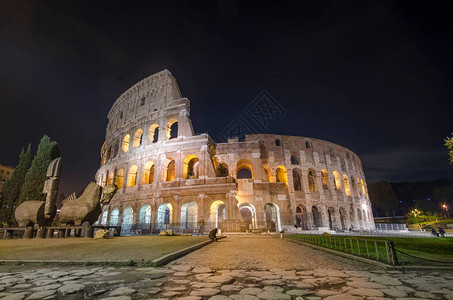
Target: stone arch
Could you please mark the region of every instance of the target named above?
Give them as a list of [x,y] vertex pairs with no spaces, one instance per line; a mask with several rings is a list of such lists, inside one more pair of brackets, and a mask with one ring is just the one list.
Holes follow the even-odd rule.
[[296,208],[296,226],[302,228],[302,230],[308,230],[307,210],[306,209],[303,205],[298,205]]
[[129,149],[130,139],[130,135],[128,134],[126,134],[123,139],[122,144],[122,150],[123,152],[127,152]]
[[329,227],[330,230],[334,230],[335,228],[335,211],[333,207],[329,207],[327,211],[328,211],[328,215]]
[[151,143],[155,143],[158,142],[159,136],[159,125],[156,123],[154,123],[149,127],[148,132],[148,138]]
[[274,203],[266,203],[264,207],[265,218],[266,222],[266,228],[271,232],[281,231],[281,227],[280,214],[279,207]]
[[351,196],[351,193],[350,186],[348,177],[345,173],[343,176],[344,189],[345,189],[346,196]]
[[366,196],[364,195],[366,195],[365,185],[362,179],[361,181],[361,185],[362,195]]
[[166,202],[165,202],[158,206],[157,220],[157,224],[159,229],[166,229],[172,224],[173,220],[173,207],[170,203]]
[[228,166],[226,163],[222,163],[218,165],[217,170],[217,176],[220,177],[227,177],[229,175],[229,171]]
[[174,118],[172,118],[168,120],[166,124],[166,135],[167,139],[174,139],[178,137],[178,120]]
[[300,191],[302,190],[301,175],[301,171],[299,169],[295,168],[292,171],[293,178],[293,182],[294,190],[296,191]]
[[358,194],[361,195],[361,187],[360,180],[357,176],[357,186]]
[[115,184],[120,190],[123,186],[124,176],[124,169],[122,168],[116,172]]
[[197,156],[191,154],[187,156],[186,157],[183,162],[183,179],[185,179],[198,178],[199,174],[197,168],[199,160]]
[[362,220],[362,214],[359,208],[357,208],[357,213],[358,221],[361,222]]
[[308,169],[307,173],[309,189],[311,192],[316,191],[316,186],[315,181],[316,171],[313,169]]
[[264,169],[266,173],[267,179],[268,177],[268,182],[272,182],[272,179],[269,168],[266,166],[264,166]]
[[119,209],[117,208],[115,208],[111,211],[110,216],[110,226],[117,226],[119,221]]
[[316,227],[322,227],[322,223],[321,212],[316,206],[312,206],[312,210],[313,226]]
[[133,147],[136,148],[140,147],[142,144],[143,131],[140,127],[139,129],[137,129],[134,135],[133,143]]
[[352,206],[352,204],[349,211],[349,215],[351,224],[353,224],[355,221],[355,217],[354,210]]
[[109,212],[108,209],[105,209],[102,214],[101,217],[101,225],[107,225],[108,216]]
[[162,181],[174,181],[175,179],[175,160],[172,158],[167,158],[165,159],[164,159],[161,165],[162,165]]
[[108,173],[108,177],[107,184],[113,184],[114,182],[114,173],[115,172],[111,171]]
[[346,212],[344,208],[342,207],[340,207],[339,212],[340,221],[341,227],[342,230],[346,230]]
[[121,228],[121,235],[130,235],[132,231],[133,217],[134,211],[132,207],[132,206],[129,205],[123,210]]
[[326,169],[322,169],[324,170],[321,170],[321,177],[322,185],[324,190],[328,190],[329,175],[327,174],[329,174],[327,170]]
[[288,186],[287,169],[283,166],[278,166],[276,170],[276,182],[282,182],[286,185],[284,186]]
[[358,196],[357,189],[356,181],[355,180],[353,176],[351,176],[351,183],[353,194],[356,198]]
[[185,202],[185,203],[181,205],[181,217],[180,222],[181,222],[180,226],[181,230],[188,230],[193,231],[197,229],[198,215],[198,206],[196,202],[195,201],[191,201],[189,202]]
[[139,212],[139,217],[138,221],[140,229],[149,229],[151,221],[151,206],[148,204],[143,204],[140,209]]
[[137,168],[138,169],[136,165],[132,165],[129,169],[127,176],[127,187],[132,187],[136,185],[137,172]]
[[238,161],[236,169],[237,174],[236,175],[238,179],[245,178],[253,178],[253,168],[251,162],[245,159],[241,159],[243,160]]
[[155,169],[154,162],[150,161],[149,161],[147,162],[146,162],[143,168],[142,180],[142,184],[152,184],[154,180],[154,173]]
[[241,203],[238,207],[242,217],[244,221],[247,225],[247,229],[251,229],[256,228],[257,221],[256,218],[256,210],[254,206],[252,204],[248,203]]
[[210,228],[223,228],[222,224],[225,219],[226,221],[226,215],[225,206],[224,202],[220,200],[213,201],[210,207],[210,213],[209,218]]
[[333,171],[334,179],[334,186],[336,190],[341,190],[341,179],[340,175],[337,171]]

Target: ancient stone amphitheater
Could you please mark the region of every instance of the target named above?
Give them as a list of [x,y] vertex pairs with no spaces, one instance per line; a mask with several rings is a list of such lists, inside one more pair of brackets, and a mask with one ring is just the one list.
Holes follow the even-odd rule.
[[190,101],[182,96],[175,79],[167,69],[137,83],[121,95],[114,103],[109,113],[106,140],[101,149],[101,165],[96,174],[97,182],[101,185],[115,183],[119,189],[109,205],[104,207],[98,223],[105,225],[122,225],[122,234],[143,234],[156,233],[163,229],[184,233],[194,233],[197,229],[197,222],[202,216],[205,221],[205,232],[215,226],[225,232],[247,231],[252,232],[318,230],[348,230],[352,225],[354,229],[374,229],[374,223],[363,170],[359,157],[347,148],[325,141],[306,137],[265,134],[247,135],[243,142],[233,138],[224,143],[217,143],[207,134],[194,135],[190,115]]

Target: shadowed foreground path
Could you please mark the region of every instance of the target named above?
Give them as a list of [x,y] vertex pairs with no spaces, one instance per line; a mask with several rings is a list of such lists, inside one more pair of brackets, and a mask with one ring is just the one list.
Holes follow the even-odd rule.
[[410,271],[386,270],[371,264],[346,258],[274,237],[244,236],[230,236],[175,261],[166,267],[175,272],[167,276],[168,280],[163,289],[162,297],[180,299],[210,299],[214,300],[241,299],[308,299],[312,300],[319,299],[337,300],[342,299],[382,299],[453,299],[453,271]]
[[201,300],[258,300],[262,299],[273,300],[283,299],[290,300],[373,300],[396,299],[400,300],[421,299],[453,299],[453,270],[428,271],[418,270],[386,270],[371,264],[356,261],[273,237],[247,236],[231,236],[206,246],[161,268],[143,267],[71,266],[66,267],[30,265],[21,266],[11,265],[0,265],[0,300],[9,300],[57,299],[66,300],[98,299],[113,300],[162,299]]

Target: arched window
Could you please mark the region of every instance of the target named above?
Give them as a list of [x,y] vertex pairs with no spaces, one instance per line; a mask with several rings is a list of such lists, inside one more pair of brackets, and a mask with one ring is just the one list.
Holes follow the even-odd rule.
[[357,187],[356,183],[354,179],[355,178],[351,176],[351,185],[353,193],[353,194],[356,198],[358,196],[357,191]]
[[171,159],[167,166],[166,175],[166,180],[164,181],[174,181],[175,177],[175,161]]
[[298,205],[296,208],[296,226],[302,228],[302,230],[308,230],[307,221],[307,213],[305,207],[301,206],[303,205]]
[[187,202],[189,203],[184,203],[181,207],[181,229],[190,229],[194,230],[197,228],[198,214],[198,207],[196,203],[197,202]]
[[365,185],[362,179],[361,182],[362,193],[365,197],[366,194]]
[[122,217],[121,232],[122,235],[130,235],[132,230],[133,218],[133,208],[130,206],[129,206],[124,209]]
[[339,211],[340,221],[342,229],[342,230],[346,230],[346,221],[345,223],[346,217],[346,210],[345,212],[344,208],[340,207]]
[[156,123],[155,123],[151,125],[148,130],[148,136],[149,140],[151,143],[155,143],[158,142],[159,132],[159,125]]
[[308,177],[309,189],[311,191],[316,191],[315,180],[315,171],[311,169],[309,169],[307,173],[308,173]]
[[324,169],[324,170],[321,171],[321,176],[323,188],[325,190],[329,189],[328,188],[328,171]]
[[133,146],[135,148],[141,147],[142,143],[143,130],[141,128],[137,130],[134,135]]
[[351,194],[349,182],[348,176],[345,173],[343,176],[344,186],[345,192],[347,196],[351,196]]
[[334,177],[334,181],[335,189],[340,190],[341,188],[341,181],[340,174],[336,171],[333,172]]
[[108,179],[107,184],[113,184],[114,179],[114,175],[113,171],[110,171],[108,174]]
[[358,193],[360,196],[361,192],[361,187],[360,180],[357,176],[357,187]]
[[357,216],[359,221],[362,221],[362,216],[361,212],[359,208],[357,208]]
[[313,225],[316,227],[322,227],[321,215],[317,207],[313,206],[312,209]]
[[137,166],[136,165],[132,165],[134,166],[131,166],[128,172],[127,179],[127,187],[132,187],[136,185],[137,170]]
[[143,168],[142,184],[149,184],[153,183],[154,177],[154,163],[151,161],[147,161],[149,162],[146,162]]
[[243,159],[244,160],[240,160],[237,164],[237,177],[238,179],[249,178],[253,178],[253,172],[252,165],[250,162],[250,161]]
[[264,167],[266,174],[267,177],[269,182],[272,182],[272,180],[269,168],[265,166]]
[[121,170],[118,170],[116,174],[115,184],[119,190],[120,189],[121,189],[123,185],[124,171],[124,169],[119,169]]
[[282,166],[278,166],[276,170],[276,181],[278,182],[282,182],[286,185],[284,186],[288,186],[287,171],[285,167]]
[[219,165],[217,169],[217,173],[219,177],[227,177],[229,173],[228,169],[228,165],[224,163],[223,163]]
[[[150,205],[146,204],[140,208],[139,215],[139,222],[141,225],[146,224],[150,224],[151,220],[151,209]],[[146,227],[147,226],[142,226],[142,228]]]
[[294,190],[298,191],[302,190],[301,179],[301,174],[299,170],[297,169],[293,169],[292,173],[293,175],[293,182]]
[[166,135],[167,137],[167,139],[172,139],[177,138],[178,134],[178,121],[175,119],[173,118],[169,120],[166,125],[167,129]]
[[189,155],[184,159],[183,166],[183,178],[185,179],[198,178],[198,173],[196,169],[197,169],[199,158],[194,155]]
[[329,229],[333,230],[334,228],[334,224],[335,212],[333,207],[329,207],[328,210],[328,217],[329,225]]
[[123,152],[127,152],[129,150],[130,136],[128,133],[123,139],[122,144],[122,150]]

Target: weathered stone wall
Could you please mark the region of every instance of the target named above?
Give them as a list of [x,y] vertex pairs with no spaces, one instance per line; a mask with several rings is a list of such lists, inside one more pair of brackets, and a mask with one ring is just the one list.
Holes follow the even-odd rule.
[[[109,113],[106,140],[101,150],[101,166],[96,175],[99,184],[116,183],[120,188],[108,206],[104,207],[105,214],[99,219],[101,223],[117,222],[126,228],[138,222],[141,229],[158,230],[162,228],[166,207],[170,212],[170,228],[177,231],[192,230],[200,216],[205,217],[207,229],[217,226],[232,229],[224,224],[247,220],[249,228],[294,231],[301,230],[293,225],[306,229],[348,229],[352,226],[357,229],[375,229],[361,162],[357,155],[348,149],[329,142],[311,138],[263,134],[246,136],[244,143],[232,138],[226,143],[216,143],[206,134],[194,136],[191,122],[189,118],[190,102],[181,96],[175,79],[166,69],[143,80],[124,93],[114,104]],[[150,209],[149,221],[143,229],[143,212],[148,204]],[[238,178],[238,172],[243,172],[251,174],[250,178]],[[335,184],[335,173],[338,178]]]

